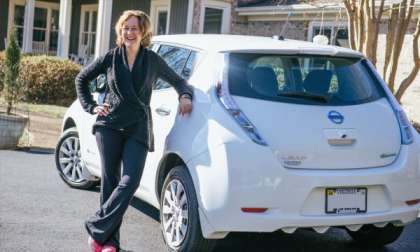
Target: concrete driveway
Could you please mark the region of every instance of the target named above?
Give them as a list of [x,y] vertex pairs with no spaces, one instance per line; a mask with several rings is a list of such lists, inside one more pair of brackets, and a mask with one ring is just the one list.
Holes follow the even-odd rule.
[[[89,191],[72,189],[65,185],[55,170],[53,154],[49,153],[26,152],[20,151],[0,151],[0,251],[4,252],[27,251],[89,251],[86,241],[87,237],[83,225],[83,221],[97,210],[99,199],[98,189]],[[322,252],[336,251],[345,252],[361,251],[394,252],[411,252],[420,251],[420,219],[414,223],[408,226],[399,240],[383,249],[375,250],[362,249],[354,245],[349,237],[343,230],[333,229],[322,235],[308,230],[302,230],[290,235],[279,233],[261,235],[255,234],[232,234],[217,246],[216,252],[232,251],[295,252],[301,251]],[[158,210],[135,198],[125,217],[121,230],[122,246],[125,250],[140,252],[145,251],[165,251],[159,228]]]

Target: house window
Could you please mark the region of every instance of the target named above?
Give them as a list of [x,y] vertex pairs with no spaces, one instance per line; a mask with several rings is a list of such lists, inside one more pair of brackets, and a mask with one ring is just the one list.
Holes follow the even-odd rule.
[[153,29],[155,34],[157,35],[161,35],[168,34],[169,30],[170,14],[170,1],[168,0],[153,0],[152,2],[151,0],[150,17],[154,25]]
[[79,57],[84,58],[87,63],[91,58],[93,58],[95,50],[96,34],[97,21],[98,5],[82,5],[81,10],[80,34],[79,39]]
[[169,13],[165,10],[161,11],[158,11],[158,15],[157,30],[157,35],[159,35],[166,34],[167,28],[168,14]]
[[205,10],[203,33],[209,33],[220,34],[222,30],[223,9],[210,8],[206,7]]
[[201,9],[200,30],[201,33],[217,33],[215,34],[224,33],[229,33],[230,29],[230,19],[231,7],[230,3],[218,1],[211,0],[207,0],[203,5]]
[[312,22],[310,25],[308,36],[308,40],[313,42],[313,38],[317,35],[325,35],[329,40],[329,44],[344,47],[349,47],[348,37],[348,33],[347,24],[339,22],[327,22],[323,23],[319,22]]
[[38,54],[44,54],[55,55],[57,50],[58,36],[58,28],[59,12],[58,5],[50,5],[47,3],[42,3],[44,4],[35,5],[34,16],[33,29],[32,48],[32,52]]
[[48,10],[49,9],[41,8],[35,8],[34,16],[33,41],[32,49],[34,53],[43,53],[45,50],[47,28]]
[[50,27],[49,48],[47,49],[51,52],[56,52],[58,47],[58,42],[59,22],[59,10],[52,10],[50,26]]
[[[55,3],[39,1],[35,1],[34,12],[33,24],[32,38],[32,52],[39,54],[56,54],[58,38],[59,4]],[[25,14],[25,1],[21,0],[10,0],[9,15],[9,33],[14,27],[17,31],[18,44],[22,47],[23,43],[24,24]]]
[[13,28],[15,28],[17,33],[16,33],[18,41],[20,47],[22,47],[23,38],[23,34],[24,18],[25,7],[21,5],[16,5],[15,4],[14,9]]

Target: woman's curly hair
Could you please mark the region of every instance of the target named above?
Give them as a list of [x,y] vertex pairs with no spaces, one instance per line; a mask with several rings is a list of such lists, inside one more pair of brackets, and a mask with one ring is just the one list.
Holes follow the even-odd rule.
[[149,17],[145,12],[138,10],[127,10],[123,12],[123,13],[119,18],[115,26],[116,36],[117,34],[116,43],[120,48],[123,44],[122,31],[122,27],[125,21],[127,21],[131,16],[137,17],[142,39],[141,41],[141,45],[145,47],[147,47],[150,45],[153,34],[152,33],[152,27],[151,22]]

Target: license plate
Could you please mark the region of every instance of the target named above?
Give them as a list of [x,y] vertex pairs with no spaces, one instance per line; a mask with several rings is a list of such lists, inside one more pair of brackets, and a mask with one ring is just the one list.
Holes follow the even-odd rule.
[[363,213],[367,213],[367,188],[326,188],[326,206],[325,210],[327,214],[336,214],[343,215]]

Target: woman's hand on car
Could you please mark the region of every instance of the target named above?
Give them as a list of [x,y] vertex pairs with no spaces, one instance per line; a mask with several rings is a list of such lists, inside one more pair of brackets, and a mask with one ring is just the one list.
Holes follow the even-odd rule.
[[97,105],[94,109],[93,111],[96,115],[97,114],[101,116],[107,116],[109,113],[109,104],[105,103],[101,105]]
[[179,102],[179,113],[181,116],[188,115],[191,113],[192,109],[192,101],[190,96],[184,96],[184,95],[180,97]]

